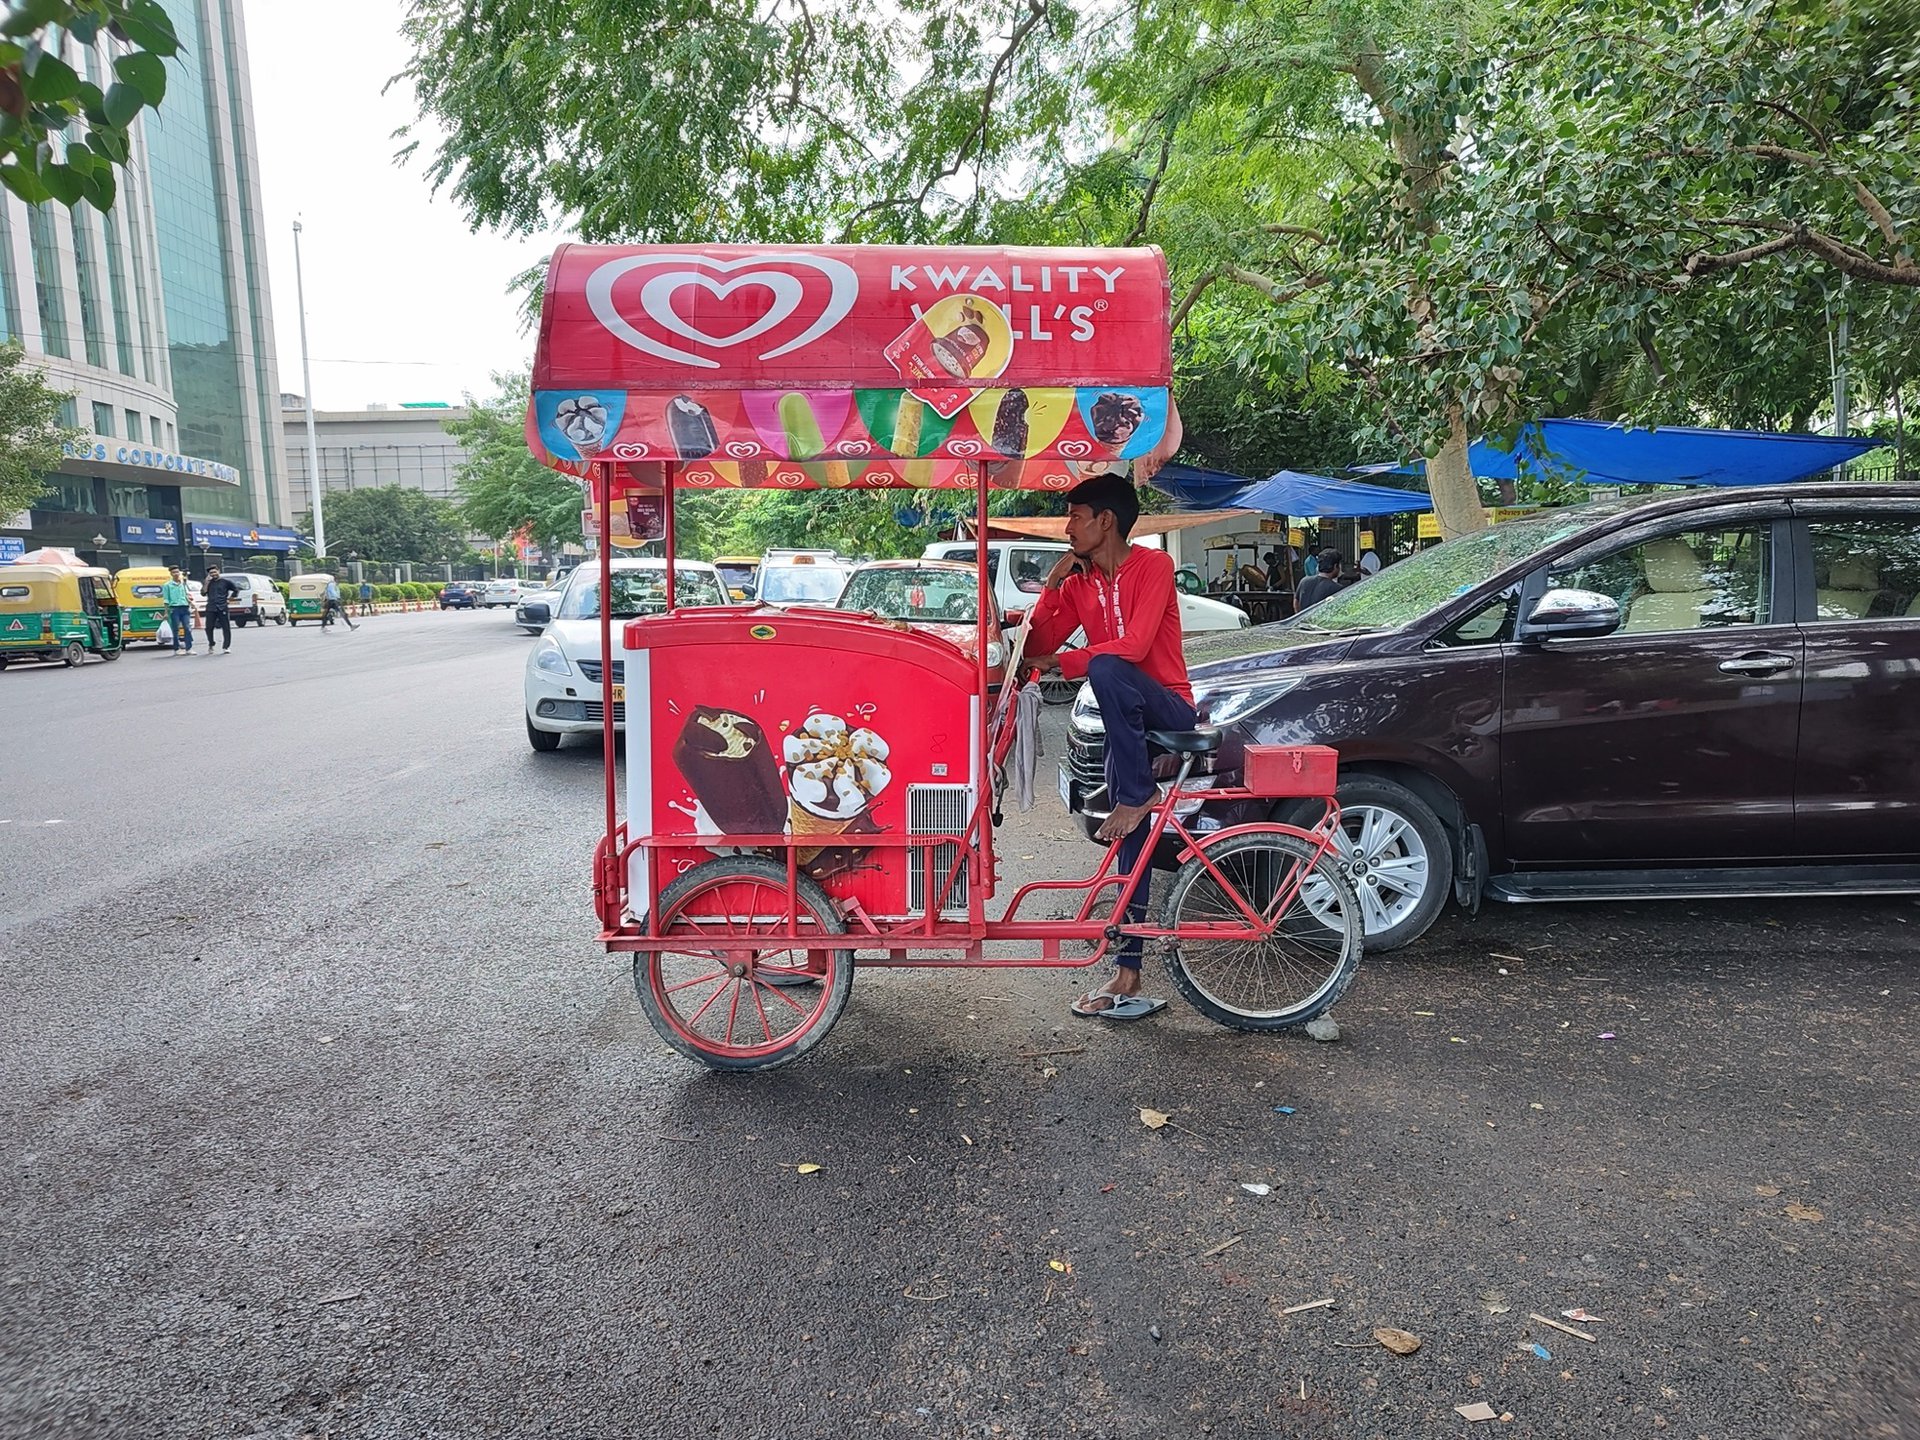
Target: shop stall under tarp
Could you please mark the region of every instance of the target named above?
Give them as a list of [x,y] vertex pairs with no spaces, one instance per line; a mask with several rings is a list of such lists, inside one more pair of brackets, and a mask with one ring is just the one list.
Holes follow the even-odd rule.
[[[1487,479],[1550,478],[1600,485],[1748,486],[1786,483],[1812,476],[1846,463],[1884,443],[1871,438],[1680,427],[1630,429],[1613,422],[1549,418],[1524,425],[1511,448],[1486,439],[1470,446],[1469,463],[1473,475]],[[1368,467],[1370,473],[1422,474],[1423,466],[1416,464]]]

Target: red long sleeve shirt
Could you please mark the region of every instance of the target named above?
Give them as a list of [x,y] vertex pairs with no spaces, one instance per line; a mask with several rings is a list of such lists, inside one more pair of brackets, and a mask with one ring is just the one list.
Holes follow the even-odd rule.
[[1087,647],[1060,653],[1061,675],[1068,679],[1082,679],[1093,656],[1111,654],[1131,662],[1171,692],[1191,703],[1193,697],[1184,659],[1175,569],[1166,552],[1134,545],[1111,580],[1096,566],[1067,578],[1057,590],[1043,592],[1031,610],[1026,650],[1038,656],[1053,653],[1078,629],[1086,631]]

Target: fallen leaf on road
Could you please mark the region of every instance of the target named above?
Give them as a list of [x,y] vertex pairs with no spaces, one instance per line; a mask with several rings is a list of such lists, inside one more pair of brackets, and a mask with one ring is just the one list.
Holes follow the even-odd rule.
[[1070,1262],[1052,1258],[1048,1263],[1050,1269],[1063,1274],[1070,1274],[1072,1268]]
[[1263,1197],[1270,1194],[1272,1188],[1269,1184],[1261,1183],[1243,1183],[1240,1188],[1253,1195]]
[[1823,1221],[1825,1217],[1821,1210],[1795,1202],[1791,1202],[1784,1207],[1784,1213],[1793,1221],[1810,1223]]
[[1757,1196],[1768,1198],[1777,1197],[1781,1192],[1780,1187],[1768,1185],[1755,1185],[1754,1192]]
[[806,1175],[819,1172],[822,1168],[818,1163],[801,1163],[795,1167],[796,1173],[802,1175]]
[[1457,1414],[1470,1423],[1478,1423],[1496,1419],[1497,1413],[1492,1407],[1484,1402],[1476,1402],[1454,1407]]
[[1168,1114],[1149,1108],[1142,1108],[1139,1112],[1139,1117],[1143,1125],[1151,1129],[1160,1129],[1169,1123],[1170,1118]]
[[1406,1331],[1390,1327],[1380,1327],[1373,1331],[1373,1337],[1377,1342],[1397,1355],[1408,1356],[1416,1352],[1422,1343],[1418,1337]]
[[1509,1313],[1512,1307],[1502,1292],[1494,1291],[1489,1291],[1481,1294],[1481,1301],[1489,1313],[1497,1315]]

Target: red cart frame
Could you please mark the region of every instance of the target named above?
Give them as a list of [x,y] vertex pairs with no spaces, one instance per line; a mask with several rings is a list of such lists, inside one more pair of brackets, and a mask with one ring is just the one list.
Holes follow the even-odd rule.
[[[840,637],[873,649],[868,616],[744,606],[690,615],[676,606],[676,492],[735,487],[968,490],[972,493],[977,620],[993,605],[986,553],[991,488],[1066,490],[1089,472],[1131,462],[1143,474],[1178,447],[1180,425],[1171,405],[1167,270],[1158,251],[743,247],[567,247],[549,268],[528,424],[529,444],[541,458],[586,480],[597,519],[601,681],[612,687],[625,657],[672,658],[669,638],[704,630],[776,639],[770,613],[817,646]],[[871,873],[917,881],[919,905],[874,904],[858,888],[809,874],[809,859],[832,847],[792,829],[657,830],[653,813],[639,834],[621,819],[615,772],[618,692],[602,689],[605,831],[594,855],[594,890],[604,946],[635,955],[636,986],[652,1023],[674,1048],[719,1068],[763,1068],[804,1054],[838,1017],[855,965],[1088,966],[1128,939],[1163,947],[1178,988],[1208,1015],[1238,1028],[1277,1029],[1321,1014],[1349,984],[1361,949],[1357,902],[1337,866],[1331,752],[1249,746],[1242,784],[1186,788],[1220,742],[1210,731],[1160,737],[1179,766],[1151,819],[1145,857],[1170,854],[1177,871],[1160,923],[1127,924],[1128,905],[1153,872],[1150,862],[1122,874],[1116,841],[1087,879],[1027,882],[991,917],[1001,768],[1015,737],[1014,684],[990,707],[985,641],[973,646],[965,820],[929,833],[861,832],[857,847]],[[664,545],[666,615],[626,621],[615,645],[613,537],[656,518]],[[1325,817],[1309,830],[1266,821],[1198,832],[1177,812],[1203,797],[1212,804],[1319,797]],[[646,689],[628,771],[660,763]],[[1195,960],[1226,954],[1232,988]],[[771,736],[740,736],[745,717],[729,715],[741,753]],[[1280,998],[1243,993],[1254,969]],[[1071,916],[1034,913],[1064,896]],[[670,855],[682,873],[663,885]],[[857,782],[845,803],[865,803]]]

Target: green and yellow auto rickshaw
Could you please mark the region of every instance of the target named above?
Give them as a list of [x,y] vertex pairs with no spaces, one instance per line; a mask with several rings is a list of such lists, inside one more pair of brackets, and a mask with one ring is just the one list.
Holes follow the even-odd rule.
[[129,645],[137,641],[158,641],[162,623],[168,619],[168,608],[162,600],[162,588],[171,577],[167,566],[134,566],[119,571],[114,577],[114,592],[120,607],[123,644]]
[[99,568],[17,564],[0,568],[0,669],[16,658],[61,659],[69,666],[80,666],[90,652],[105,660],[118,659],[122,648],[121,611],[110,572]]
[[297,626],[302,620],[320,621],[324,616],[326,590],[329,584],[336,583],[331,575],[324,573],[309,573],[293,577],[289,582],[288,617],[291,623]]

